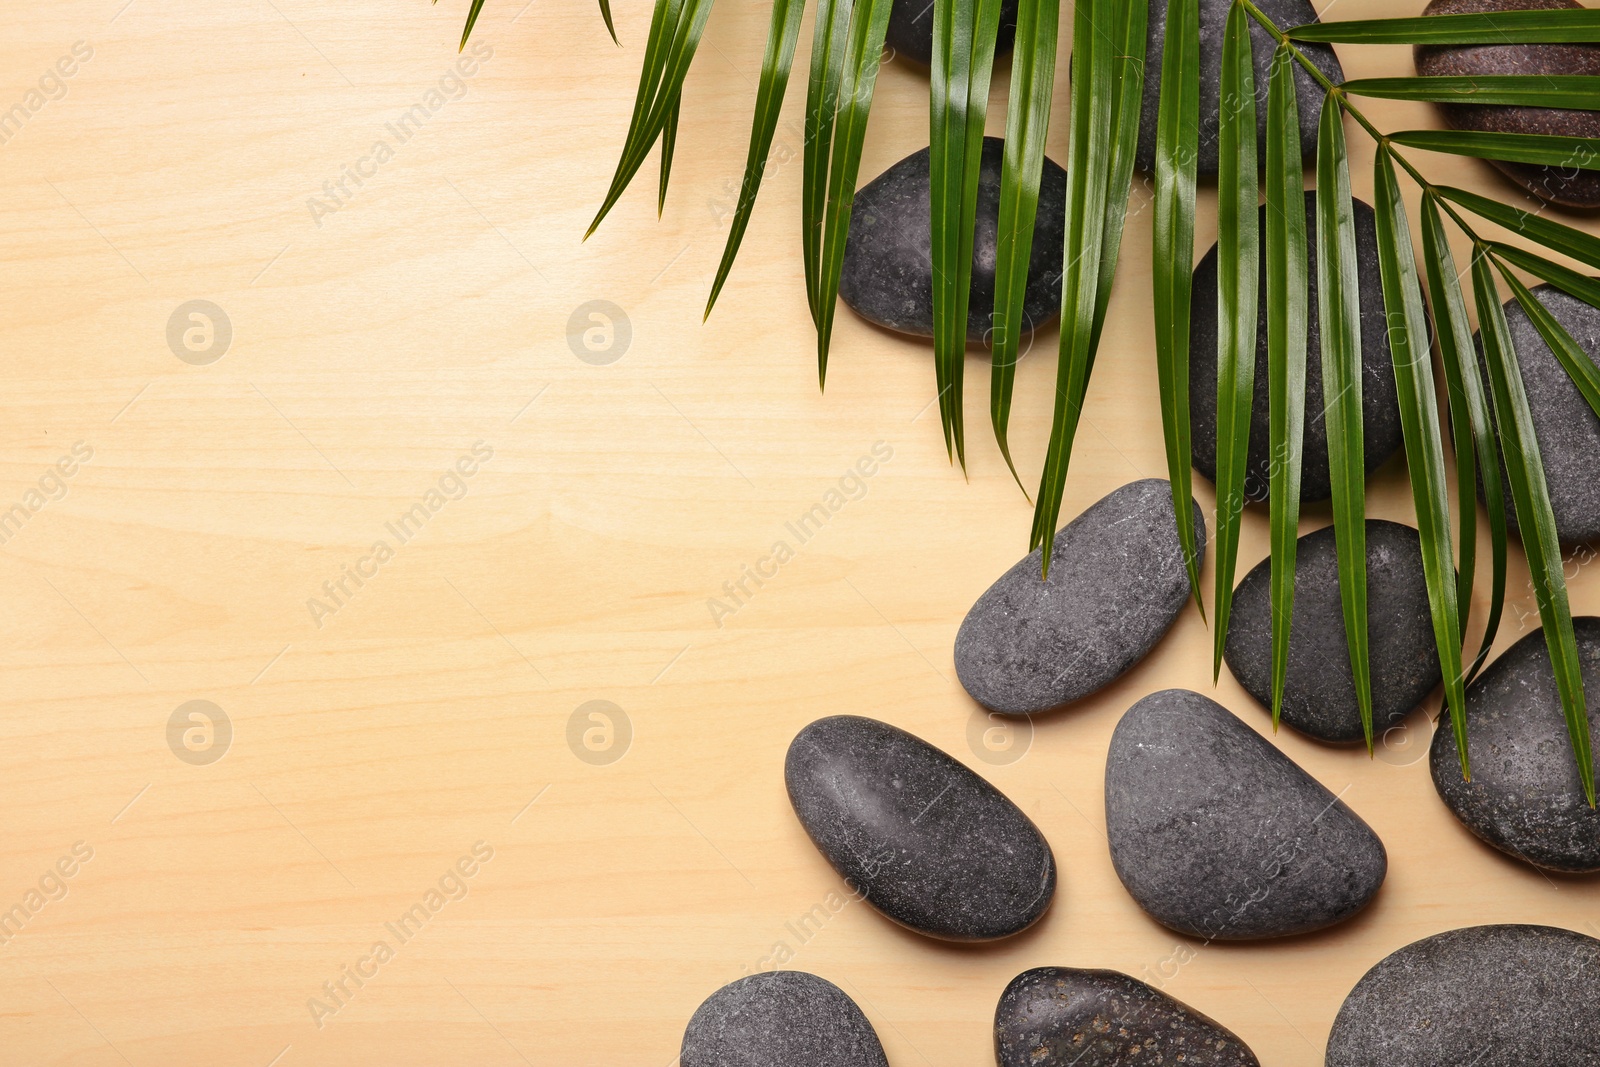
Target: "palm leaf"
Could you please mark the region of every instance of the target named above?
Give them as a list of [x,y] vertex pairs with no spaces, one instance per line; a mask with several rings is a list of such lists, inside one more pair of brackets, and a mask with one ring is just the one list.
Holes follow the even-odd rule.
[[1107,162],[1112,157],[1113,101],[1117,96],[1117,53],[1120,43],[1098,27],[1124,25],[1123,7],[1145,0],[1079,0],[1074,9],[1073,52],[1062,295],[1061,332],[1052,429],[1036,505],[1030,548],[1042,547],[1042,569],[1047,576],[1068,466],[1093,358],[1091,341],[1095,333],[1095,314],[1109,181]]
[[707,301],[704,317],[708,317],[729,275],[750,219],[765,171],[790,75],[804,10],[804,0],[775,0],[759,82],[749,148],[739,197],[722,258]]
[[1373,738],[1367,627],[1362,370],[1355,231],[1346,146],[1337,93],[1326,96],[1319,121],[1317,175],[1319,323],[1333,509],[1342,605],[1352,671],[1367,745],[1371,750]]
[[[1375,207],[1378,258],[1398,402],[1436,647],[1463,774],[1470,779],[1464,676],[1461,659],[1461,617],[1453,552],[1443,441],[1438,419],[1436,391],[1428,345],[1428,332],[1410,230],[1390,148],[1381,144],[1375,159]],[[1463,513],[1464,523],[1475,517],[1475,509]]]
[[865,133],[881,59],[891,0],[855,0],[851,15],[848,45],[838,92],[839,113],[835,119],[821,245],[818,258],[817,305],[819,384],[825,384],[826,362],[850,220]]
[[[828,180],[834,125],[839,104],[839,85],[842,80],[852,7],[849,0],[818,0],[812,36],[805,122],[805,137],[802,168],[802,249],[808,301],[814,324],[820,329],[821,314],[819,302],[820,262],[828,194]],[[825,380],[825,361],[819,358],[819,378]]]
[[1218,200],[1218,339],[1217,343],[1216,512],[1214,615],[1214,673],[1219,676],[1228,630],[1246,479],[1256,356],[1259,260],[1256,97],[1248,16],[1242,3],[1231,4],[1224,31],[1220,85]]
[[658,219],[664,211],[664,203],[667,192],[678,130],[681,107],[681,97],[672,103],[666,119],[661,140],[660,172],[658,188]]
[[1475,487],[1481,481],[1491,533],[1492,575],[1490,611],[1484,634],[1467,676],[1469,682],[1486,661],[1502,618],[1506,586],[1508,534],[1500,466],[1495,436],[1455,263],[1447,240],[1435,195],[1426,192],[1422,204],[1424,260],[1445,378],[1457,468],[1458,509],[1461,519],[1457,601],[1461,615],[1460,629],[1464,637],[1471,603],[1476,559]]
[[1523,544],[1574,754],[1590,807],[1595,806],[1595,782],[1583,681],[1545,474],[1526,396],[1493,277],[1486,247],[1475,247],[1472,268],[1480,332],[1493,393],[1495,413]]
[[1582,9],[1578,10],[1527,10],[1435,15],[1418,17],[1327,22],[1299,26],[1288,30],[1286,35],[1297,41],[1341,43],[1434,45],[1542,43],[1600,43],[1600,10]]
[[1340,88],[1347,94],[1367,97],[1447,103],[1539,106],[1586,110],[1600,109],[1600,76],[1566,75],[1474,75],[1361,79],[1344,82]]
[[1148,3],[1128,2],[1120,5],[1113,25],[1114,94],[1112,98],[1111,146],[1104,226],[1098,274],[1094,318],[1089,345],[1089,357],[1091,370],[1108,310],[1125,222],[1140,119],[1143,84],[1143,59],[1147,39]]
[[1565,168],[1582,168],[1600,162],[1600,139],[1592,138],[1513,133],[1446,130],[1412,130],[1388,135],[1392,143],[1437,152],[1499,161],[1549,165]]
[[465,25],[462,34],[458,51],[464,50],[465,46],[478,18],[485,0],[472,0]]
[[1307,241],[1302,158],[1293,60],[1287,48],[1279,46],[1271,66],[1268,98],[1266,275],[1270,420],[1270,438],[1275,444],[1270,471],[1272,706],[1274,728],[1280,721],[1287,666],[1294,600],[1303,449],[1309,298]]
[[[616,32],[610,4],[610,0],[599,0],[599,8],[606,28],[614,44],[620,45]],[[463,46],[466,41],[463,37]],[[476,3],[482,0],[475,0]]]
[[1555,317],[1508,268],[1497,262],[1497,267],[1521,307],[1596,415],[1600,418],[1600,370]]
[[1594,267],[1600,267],[1600,240],[1587,233],[1543,218],[1537,213],[1516,208],[1467,191],[1447,186],[1439,186],[1435,189],[1440,196],[1455,203],[1480,216],[1521,234],[1553,251],[1564,254]]
[[965,467],[963,387],[975,222],[983,135],[994,49],[1000,14],[1000,0],[934,0],[934,42],[930,74],[930,190],[934,336],[936,385],[947,453]]
[[1053,0],[1019,0],[998,218],[995,292],[992,328],[991,419],[999,449],[1020,488],[1022,484],[1011,455],[1007,432],[1023,322],[1023,312],[1050,113],[1057,51],[1059,4]]
[[1158,375],[1167,463],[1179,536],[1196,605],[1204,616],[1204,599],[1200,582],[1200,558],[1193,531],[1192,469],[1189,406],[1190,311],[1193,264],[1195,203],[1198,145],[1199,55],[1198,4],[1191,0],[1168,0],[1161,76],[1154,179],[1153,304]]
[[1489,245],[1497,259],[1505,260],[1555,286],[1572,296],[1596,307],[1600,307],[1600,280],[1580,274],[1566,267],[1515,246],[1494,242]]
[[633,113],[622,153],[605,199],[585,235],[585,239],[595,231],[641,167],[648,153],[665,130],[678,103],[683,85],[711,11],[713,0],[657,0],[654,12]]

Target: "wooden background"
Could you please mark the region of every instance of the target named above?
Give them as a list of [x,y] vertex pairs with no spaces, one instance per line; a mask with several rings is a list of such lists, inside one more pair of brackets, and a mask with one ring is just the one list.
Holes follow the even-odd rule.
[[[1229,677],[1209,685],[1209,632],[1191,607],[1156,654],[1115,686],[994,753],[951,665],[952,638],[969,604],[1025,550],[1030,509],[1006,474],[985,425],[986,366],[970,360],[970,479],[948,466],[939,430],[928,349],[840,315],[827,394],[819,396],[797,244],[800,76],[744,254],[709,325],[699,321],[739,177],[769,5],[722,0],[690,78],[672,195],[656,221],[651,168],[587,245],[578,240],[609,180],[633,97],[649,6],[623,0],[616,49],[590,3],[490,2],[474,38],[493,53],[451,78],[465,0],[242,1],[75,0],[10,7],[0,51],[0,107],[22,102],[26,118],[1,146],[0,509],[23,503],[27,521],[0,546],[0,908],[33,913],[0,947],[0,1063],[9,1064],[669,1064],[693,1008],[722,983],[778,962],[828,976],[859,1001],[897,1067],[988,1063],[993,1003],[1013,974],[1039,964],[1111,967],[1144,977],[1237,1030],[1272,1067],[1315,1065],[1343,995],[1379,957],[1425,934],[1476,922],[1546,922],[1600,934],[1600,890],[1593,881],[1547,877],[1476,844],[1436,800],[1425,766],[1426,717],[1372,758],[1282,733],[1275,742],[1374,825],[1391,851],[1390,878],[1370,910],[1337,930],[1276,944],[1198,946],[1144,917],[1115,880],[1103,837],[1103,755],[1119,713],[1147,691],[1181,685],[1211,693],[1263,731],[1268,721]],[[812,912],[841,886],[793,820],[780,781],[785,744],[806,721],[834,712],[868,713],[912,730],[979,769],[1038,821],[1063,872],[1054,911],[1031,933],[982,949],[929,943],[857,904]],[[1063,518],[1132,478],[1164,475],[1148,295],[1150,214],[1140,189]],[[879,441],[893,456],[756,595],[719,620],[707,606]],[[871,122],[863,179],[926,143],[926,75],[891,62]],[[1048,425],[1053,331],[1020,372],[1013,437],[1027,478],[1036,479]],[[199,333],[169,345],[168,321],[190,300],[214,301],[232,328],[225,353]],[[1485,165],[1414,153],[1434,175],[1514,197]],[[1350,76],[1409,73],[1407,49],[1343,48]],[[1394,462],[1373,481],[1373,514],[1410,518],[1402,468]],[[386,928],[441,883],[454,895],[403,945]],[[593,300],[614,304],[611,348],[568,342]],[[1501,647],[1537,624],[1519,561]],[[444,480],[436,508],[404,544],[387,527]],[[209,739],[168,724],[193,699],[219,707]],[[1371,104],[1385,128],[1437,124],[1422,106]],[[1251,512],[1242,541],[1244,567],[1266,554],[1265,515]],[[1355,188],[1370,199],[1371,142],[1352,132]],[[1600,574],[1576,577],[1575,608],[1600,612]],[[1342,0],[1339,17],[1411,13],[1375,0]],[[358,566],[369,575],[335,605],[322,588]],[[387,128],[420,101],[424,120],[402,140]],[[475,847],[493,858],[445,877]],[[611,728],[579,708],[608,700]]]

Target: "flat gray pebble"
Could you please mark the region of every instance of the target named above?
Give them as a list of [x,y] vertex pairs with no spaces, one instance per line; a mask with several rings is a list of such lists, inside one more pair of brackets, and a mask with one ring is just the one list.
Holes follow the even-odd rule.
[[1155,919],[1178,932],[1209,940],[1246,940],[1302,933],[1333,925],[1358,913],[1376,894],[1386,875],[1386,852],[1375,832],[1337,797],[1221,705],[1198,693],[1174,689],[1151,694],[1131,707],[1114,730],[1107,762],[1105,794],[1108,839],[1114,867],[1129,893]]
[[886,916],[920,933],[943,939],[967,941],[993,940],[1015,934],[1036,922],[1050,906],[1056,886],[1056,865],[1048,843],[1027,816],[992,785],[941,750],[903,730],[869,718],[842,715],[821,719],[805,727],[791,743],[784,768],[790,803],[816,847],[852,888]]
[[[1537,75],[1600,75],[1600,48],[1591,43],[1419,46],[1413,50],[1419,76]],[[1470,104],[1437,104],[1448,124],[1457,129],[1586,138],[1600,137],[1600,114],[1578,109]],[[1588,208],[1600,206],[1600,172],[1575,166],[1551,166],[1489,161],[1512,180],[1543,200],[1571,207]],[[1580,9],[1584,6],[1574,0],[1434,0],[1421,12],[1425,15],[1439,15],[1548,9]]]
[[[933,283],[929,151],[926,147],[900,161],[856,192],[838,292],[847,305],[868,321],[897,332],[922,337],[933,337]],[[1059,316],[1067,180],[1064,170],[1047,158],[1044,163],[1024,304],[1024,335]],[[972,343],[989,341],[992,321],[997,253],[1000,184],[1003,162],[1003,140],[986,136],[982,146],[969,302],[967,338]]]
[[1220,1024],[1162,992],[1118,971],[1043,966],[1019,974],[1003,991],[994,1017],[997,1067],[1259,1067],[1259,1062],[1245,1043]]
[[[1220,79],[1225,24],[1230,5],[1229,0],[1199,0],[1200,51],[1199,143],[1196,171],[1205,178],[1217,175],[1221,102]],[[1141,170],[1153,172],[1166,17],[1167,0],[1150,0],[1146,59],[1136,164]],[[1253,20],[1249,20],[1255,83],[1259,157],[1265,159],[1265,138],[1270,62],[1276,45],[1266,29]],[[1302,152],[1306,159],[1314,157],[1318,119],[1325,92],[1303,67],[1295,66],[1295,74]],[[1318,21],[1317,12],[1307,0],[1258,0],[1257,5],[1281,30]],[[1301,43],[1300,48],[1318,69],[1337,85],[1345,77],[1330,45]]]
[[[1370,687],[1375,738],[1404,719],[1442,680],[1417,529],[1397,523],[1369,518],[1366,523]],[[1281,721],[1315,738],[1332,743],[1355,743],[1364,739],[1344,622],[1334,528],[1330,526],[1299,538],[1296,553],[1296,583]],[[1240,684],[1268,710],[1271,706],[1271,558],[1252,568],[1235,590],[1224,656]]]
[[725,985],[700,1004],[686,1027],[679,1060],[680,1067],[887,1067],[887,1061],[874,1029],[851,998],[831,982],[802,971],[770,971],[748,976]]
[[[969,694],[989,710],[1007,714],[1031,714],[1061,707],[1103,687],[1143,660],[1172,626],[1191,594],[1168,481],[1149,479],[1127,484],[1096,502],[1055,535],[1049,580],[1041,579],[1042,550],[1036,550],[1004,573],[973,605],[957,633],[954,654],[957,675]],[[1197,503],[1192,511],[1196,550],[1203,554],[1206,537],[1205,519]]]
[[[1514,298],[1504,304],[1507,323],[1527,397],[1547,481],[1558,538],[1567,545],[1600,540],[1600,420]],[[1550,285],[1539,285],[1532,292],[1569,333],[1593,363],[1600,364],[1600,311]],[[1514,530],[1519,527],[1508,484],[1502,479],[1508,525]],[[1485,396],[1491,397],[1485,377]]]
[[[1400,448],[1403,439],[1391,353],[1387,341],[1387,321],[1378,268],[1375,216],[1371,207],[1358,199],[1353,201],[1358,265],[1357,282],[1361,329],[1363,437],[1365,467],[1369,475]],[[1190,414],[1192,434],[1193,467],[1215,482],[1218,372],[1217,245],[1213,245],[1197,265],[1192,278],[1191,307]],[[1305,194],[1308,261],[1308,338],[1303,439],[1301,501],[1321,501],[1331,496],[1322,369],[1316,269],[1317,231],[1314,190]],[[1253,398],[1244,490],[1247,500],[1268,500],[1274,455],[1270,437],[1270,409],[1265,288],[1265,240],[1260,248],[1261,266]],[[1264,204],[1258,220],[1264,234],[1266,225]]]
[[1366,973],[1344,1002],[1333,1025],[1326,1054],[1326,1067],[1598,1067],[1600,1054],[1600,941],[1565,929],[1528,925],[1491,925],[1452,930],[1417,941],[1389,955]]
[[[1600,871],[1600,814],[1588,805],[1572,750],[1543,630],[1519,640],[1480,675],[1467,691],[1467,730],[1472,782],[1463,779],[1455,736],[1447,718],[1436,730],[1429,756],[1432,778],[1441,798],[1463,824],[1485,842],[1531,864],[1556,871],[1583,873]],[[1575,617],[1574,626],[1588,709],[1591,749],[1600,765],[1600,617]]]

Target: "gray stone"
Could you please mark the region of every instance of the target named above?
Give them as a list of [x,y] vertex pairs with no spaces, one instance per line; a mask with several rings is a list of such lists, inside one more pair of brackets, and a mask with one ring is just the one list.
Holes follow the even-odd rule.
[[[930,67],[934,29],[934,0],[894,0],[886,30],[886,44],[894,50],[896,57],[904,57],[925,68]],[[1017,19],[1017,0],[1003,0],[1001,10],[995,53],[997,57],[1010,52],[1013,46]]]
[[[1404,443],[1392,359],[1387,340],[1387,322],[1377,262],[1375,216],[1371,207],[1359,200],[1353,201],[1358,259],[1357,280],[1361,327],[1363,430],[1366,470],[1370,474]],[[1191,315],[1190,411],[1193,467],[1215,482],[1218,370],[1217,247],[1213,245],[1196,267],[1192,280]],[[1308,336],[1301,500],[1311,502],[1331,497],[1323,383],[1316,269],[1317,231],[1314,191],[1307,191],[1305,200],[1308,256]],[[1244,492],[1248,500],[1263,501],[1268,499],[1274,454],[1270,440],[1270,413],[1265,284],[1265,241],[1260,250],[1261,267],[1254,390]],[[1260,208],[1259,223],[1265,232],[1265,205]]]
[[[1200,176],[1215,177],[1218,168],[1221,101],[1220,80],[1225,23],[1230,6],[1229,0],[1199,0],[1200,68],[1199,124],[1197,169]],[[1167,0],[1150,0],[1146,60],[1136,164],[1147,173],[1153,171],[1166,19]],[[1266,30],[1253,20],[1249,21],[1255,84],[1259,158],[1265,159],[1265,138],[1270,61],[1276,44]],[[1319,113],[1326,93],[1303,67],[1295,66],[1295,78],[1302,151],[1306,159],[1314,157]],[[1258,0],[1257,5],[1281,30],[1318,21],[1316,12],[1307,0]],[[1330,45],[1301,43],[1299,47],[1320,71],[1336,84],[1345,77]]]
[[1326,1054],[1325,1067],[1598,1067],[1600,1056],[1600,941],[1569,930],[1533,925],[1491,925],[1452,930],[1410,944],[1384,958],[1361,979],[1344,1002],[1333,1025]]
[[1131,895],[1155,919],[1178,932],[1210,940],[1244,940],[1297,934],[1329,926],[1357,914],[1379,890],[1386,872],[1386,852],[1374,831],[1341,801],[1266,740],[1216,702],[1187,690],[1166,690],[1142,699],[1123,716],[1112,737],[1106,772],[1107,831],[1114,868]]
[[[1056,534],[1048,581],[1041,578],[1042,550],[1035,550],[1000,577],[975,603],[956,634],[954,657],[957,675],[969,694],[987,709],[1006,714],[1031,714],[1056,708],[1101,689],[1143,659],[1169,630],[1191,594],[1168,481],[1150,479],[1127,484],[1098,501]],[[1200,507],[1192,506],[1196,550],[1203,556],[1207,530]]]
[[[1531,864],[1552,870],[1575,873],[1600,872],[1600,814],[1589,807],[1573,754],[1544,634],[1542,630],[1517,641],[1467,689],[1467,730],[1472,782],[1463,779],[1455,736],[1448,720],[1441,721],[1430,750],[1431,775],[1441,798],[1463,824],[1485,842]],[[1592,751],[1600,765],[1600,617],[1577,617],[1574,625],[1586,696]]]
[[1050,847],[1033,823],[992,785],[942,751],[896,727],[862,716],[831,716],[809,724],[791,742],[784,768],[790,804],[815,845],[852,889],[889,918],[925,935],[959,941],[991,940],[1015,934],[1037,921],[1049,907],[1056,886],[1056,867]]
[[686,1027],[679,1060],[680,1067],[888,1067],[876,1032],[852,999],[832,983],[800,970],[757,973],[730,983],[709,996],[694,1013]]
[[1142,982],[1115,971],[1042,966],[1019,974],[1003,992],[996,1011],[995,1038],[997,1067],[1260,1067],[1257,1058],[1237,1036],[1206,1016]]
[[[1600,48],[1591,43],[1421,46],[1414,50],[1417,74],[1428,76],[1525,75],[1600,75]],[[1457,129],[1584,138],[1600,137],[1600,114],[1580,109],[1462,104],[1438,105],[1447,123]],[[1592,156],[1562,167],[1491,161],[1494,166],[1530,192],[1548,202],[1587,209],[1600,206],[1600,171],[1581,168],[1580,163],[1594,164]],[[1422,13],[1436,15],[1551,9],[1582,9],[1577,0],[1433,0]]]
[[[1402,721],[1442,680],[1417,529],[1397,523],[1369,518],[1366,522],[1369,659],[1374,737]],[[1345,629],[1334,528],[1330,526],[1299,538],[1296,551],[1296,582],[1281,721],[1317,739],[1334,743],[1352,743],[1364,740]],[[1271,558],[1254,567],[1236,587],[1224,657],[1239,683],[1266,708],[1271,709]]]
[[[925,148],[899,161],[855,194],[838,295],[861,317],[894,331],[921,337],[933,336],[933,290],[929,150]],[[1024,334],[1053,320],[1060,310],[1066,188],[1066,173],[1047,157],[1044,163],[1024,304]],[[968,315],[968,342],[989,341],[994,299],[1003,140],[985,137],[982,147]]]
[[[1514,298],[1504,304],[1507,325],[1520,370],[1545,471],[1558,538],[1568,545],[1600,540],[1600,435],[1600,420]],[[1552,286],[1542,284],[1531,291],[1569,333],[1592,362],[1600,364],[1600,311]],[[1502,480],[1507,520],[1513,530],[1519,528],[1507,481]],[[1491,397],[1485,376],[1485,396]],[[1481,357],[1481,336],[1476,337]]]

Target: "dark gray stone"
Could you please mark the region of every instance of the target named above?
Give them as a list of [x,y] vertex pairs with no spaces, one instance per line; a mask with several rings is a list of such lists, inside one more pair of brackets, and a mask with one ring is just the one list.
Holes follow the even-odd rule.
[[[1424,76],[1526,75],[1600,75],[1600,48],[1591,43],[1547,44],[1424,46],[1414,49],[1417,73]],[[1600,137],[1600,114],[1578,109],[1461,104],[1438,105],[1448,125],[1458,129],[1589,138]],[[1575,159],[1572,165],[1559,167],[1490,161],[1494,166],[1537,197],[1556,204],[1582,208],[1600,207],[1600,172],[1590,168],[1598,161],[1592,157]],[[1577,0],[1434,0],[1422,12],[1427,15],[1554,9],[1582,9]]]
[[[923,337],[933,336],[933,290],[929,150],[925,148],[901,160],[856,193],[838,294],[854,311],[871,322],[898,332]],[[1044,163],[1024,304],[1024,334],[1053,320],[1060,310],[1066,188],[1066,173],[1047,157]],[[968,342],[989,341],[994,299],[1000,187],[1003,160],[1003,140],[985,137],[982,147],[968,316]]]
[[1049,845],[1031,821],[997,789],[950,756],[909,733],[879,721],[857,716],[832,716],[809,724],[790,743],[784,776],[793,809],[814,843],[852,889],[891,919],[928,936],[961,941],[993,940],[1017,933],[1037,921],[1049,907],[1055,889],[1056,867]]
[[[1600,872],[1600,814],[1589,807],[1573,754],[1544,634],[1542,630],[1518,641],[1481,675],[1467,690],[1467,730],[1472,782],[1463,779],[1455,736],[1447,719],[1436,730],[1430,752],[1431,775],[1442,799],[1461,822],[1486,843],[1541,868],[1574,873]],[[1573,619],[1587,702],[1592,751],[1600,765],[1600,617],[1578,617]]]
[[[894,0],[886,30],[886,44],[893,49],[897,57],[904,57],[925,68],[930,67],[934,27],[934,0]],[[996,57],[1010,52],[1014,44],[1017,16],[1017,0],[1003,0],[996,44]]]
[[1259,1060],[1237,1036],[1206,1016],[1142,982],[1115,971],[1042,966],[1016,976],[1001,995],[994,1020],[997,1067],[1257,1067]]
[[[1417,529],[1397,523],[1369,518],[1366,522],[1369,658],[1374,738],[1404,719],[1442,680]],[[1355,743],[1364,739],[1345,630],[1334,528],[1330,526],[1299,538],[1296,551],[1296,583],[1281,721],[1315,738],[1332,743]],[[1254,567],[1236,587],[1224,657],[1238,682],[1267,709],[1271,708],[1271,558]]]
[[755,974],[730,983],[709,996],[693,1014],[685,1030],[679,1061],[680,1067],[887,1067],[887,1061],[873,1027],[850,997],[833,984],[808,972],[774,971]]
[[1417,941],[1394,952],[1368,971],[1345,1000],[1333,1025],[1326,1054],[1326,1067],[1598,1067],[1600,1056],[1600,941],[1569,930],[1533,925],[1491,925],[1452,930]]
[[[957,675],[969,694],[988,709],[1005,714],[1030,714],[1053,709],[1094,692],[1126,672],[1148,654],[1171,627],[1191,594],[1168,481],[1150,478],[1125,485],[1095,503],[1055,535],[1049,580],[1041,579],[1042,550],[1035,550],[1000,577],[974,604],[957,633],[954,656]],[[1196,550],[1203,555],[1207,531],[1200,507],[1192,506]]]
[[[1358,199],[1353,201],[1358,264],[1357,277],[1361,327],[1363,432],[1366,470],[1370,474],[1404,443],[1392,359],[1387,340],[1387,322],[1378,267],[1375,216],[1371,207]],[[1193,466],[1215,482],[1218,371],[1217,246],[1213,245],[1196,267],[1192,281],[1190,391]],[[1301,499],[1310,503],[1331,497],[1320,337],[1316,268],[1317,232],[1314,191],[1308,191],[1305,198],[1308,258],[1308,335]],[[1245,498],[1258,502],[1268,499],[1274,454],[1271,448],[1265,284],[1265,241],[1260,250],[1260,283],[1254,390],[1245,482]],[[1266,207],[1261,206],[1259,221],[1264,233]]]
[[1114,732],[1108,757],[1105,789],[1108,839],[1114,867],[1131,896],[1154,918],[1176,931],[1209,940],[1245,940],[1301,933],[1333,925],[1359,912],[1377,892],[1386,874],[1386,853],[1375,832],[1333,794],[1227,710],[1207,697],[1185,690],[1166,690],[1142,699],[1125,714]]
[[[1197,171],[1202,177],[1215,177],[1218,168],[1221,101],[1220,80],[1225,24],[1230,5],[1229,0],[1201,0],[1199,7],[1200,51],[1200,85]],[[1153,172],[1166,20],[1167,0],[1150,0],[1145,71],[1136,164],[1142,171]],[[1264,159],[1270,61],[1276,44],[1266,30],[1253,20],[1249,20],[1255,83],[1259,158]],[[1303,67],[1295,66],[1295,78],[1302,150],[1305,159],[1314,157],[1319,113],[1326,92]],[[1257,5],[1281,30],[1318,21],[1316,12],[1307,0],[1258,0]],[[1337,84],[1345,77],[1330,45],[1302,43],[1298,45],[1317,68]]]
[[[1600,538],[1600,420],[1515,299],[1503,304],[1511,341],[1517,357],[1546,476],[1558,538],[1565,544],[1580,544]],[[1569,333],[1592,362],[1600,364],[1600,311],[1552,286],[1542,284],[1531,291]],[[1515,531],[1519,526],[1508,483],[1502,479],[1508,525]],[[1485,394],[1493,403],[1486,375]],[[1481,336],[1475,335],[1481,357]]]

